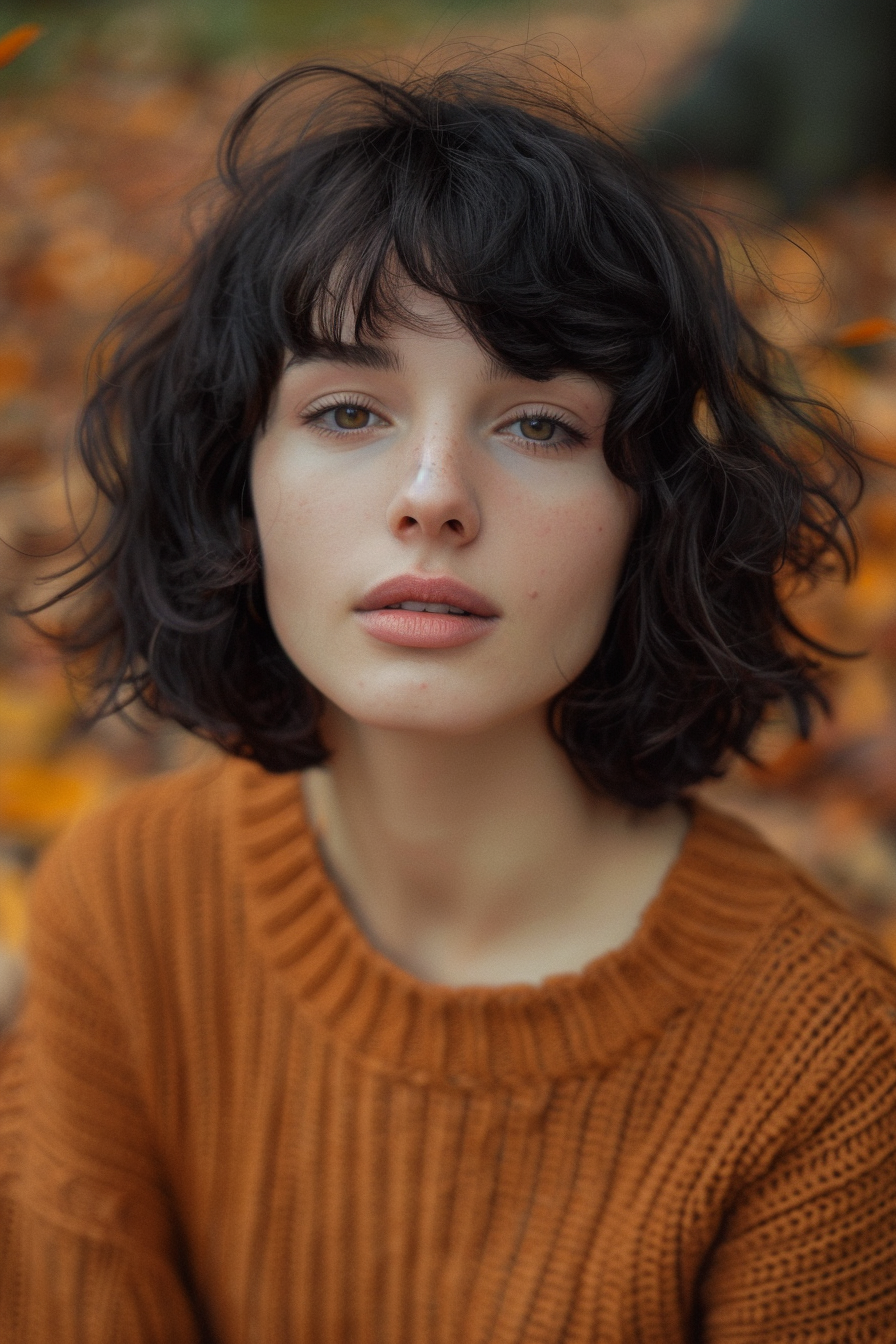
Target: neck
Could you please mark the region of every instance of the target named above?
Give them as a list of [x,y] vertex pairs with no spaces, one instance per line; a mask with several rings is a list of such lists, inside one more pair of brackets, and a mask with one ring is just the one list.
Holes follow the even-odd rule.
[[[367,934],[396,960],[427,977],[460,983],[481,973],[503,976],[487,966],[534,931],[544,939],[600,885],[594,863],[606,874],[621,862],[619,840],[630,830],[630,814],[616,803],[596,797],[583,783],[539,716],[498,726],[478,735],[447,737],[370,728],[332,710],[325,725],[333,756],[326,770],[307,772],[305,786],[311,816],[333,875]],[[542,978],[537,965],[523,975],[508,972],[508,978]]]
[[486,889],[514,870],[527,867],[559,825],[566,831],[593,809],[593,799],[547,731],[532,721],[498,726],[485,733],[462,737],[372,729],[340,716],[329,735],[334,744],[328,791],[332,822],[343,827],[342,839],[363,851],[369,873],[387,866],[409,905],[423,903],[472,915],[488,898]]

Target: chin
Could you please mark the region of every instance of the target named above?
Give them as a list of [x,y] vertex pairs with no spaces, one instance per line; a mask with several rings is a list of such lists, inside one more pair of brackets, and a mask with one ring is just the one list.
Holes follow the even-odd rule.
[[535,708],[532,704],[509,703],[506,697],[485,696],[480,688],[451,689],[433,682],[422,686],[419,681],[412,685],[386,687],[378,693],[374,687],[365,687],[364,693],[335,694],[326,696],[339,711],[359,724],[383,731],[432,734],[440,736],[468,736],[487,732]]

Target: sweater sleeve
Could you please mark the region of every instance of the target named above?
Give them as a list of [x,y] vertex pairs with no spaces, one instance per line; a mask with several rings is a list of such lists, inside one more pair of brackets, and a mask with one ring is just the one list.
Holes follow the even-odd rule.
[[877,1000],[838,1062],[838,1076],[830,1078],[826,1114],[780,1154],[765,1174],[741,1194],[726,1223],[703,1284],[703,1341],[707,1344],[837,1344],[892,1340],[896,1321],[896,1009],[891,1002]]
[[120,1002],[102,950],[108,941],[89,902],[82,900],[65,858],[72,846],[67,844],[43,862],[32,899],[28,987],[22,1023],[0,1056],[0,1344],[196,1344],[202,1337],[179,1250],[180,1239],[123,1021]]

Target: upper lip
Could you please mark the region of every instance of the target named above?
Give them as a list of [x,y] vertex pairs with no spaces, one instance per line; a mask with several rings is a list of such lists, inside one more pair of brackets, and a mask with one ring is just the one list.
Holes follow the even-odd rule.
[[471,614],[482,617],[494,617],[499,614],[495,607],[481,594],[454,578],[408,574],[386,580],[368,591],[358,604],[357,611],[367,611],[392,606],[407,601],[448,605],[458,607]]

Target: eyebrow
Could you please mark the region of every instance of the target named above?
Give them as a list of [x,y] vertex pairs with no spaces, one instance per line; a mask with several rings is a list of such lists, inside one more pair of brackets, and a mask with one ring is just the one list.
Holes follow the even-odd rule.
[[297,364],[312,360],[346,364],[350,366],[400,372],[402,367],[399,355],[384,345],[369,343],[342,343],[321,346],[305,357],[295,354],[288,362],[287,368]]
[[[287,368],[309,360],[318,360],[335,363],[342,363],[350,366],[400,372],[403,368],[400,356],[388,347],[377,343],[354,343],[332,344],[320,347],[305,357],[296,354],[288,361]],[[488,355],[486,381],[494,382],[509,378],[518,378],[520,373],[493,355]]]

